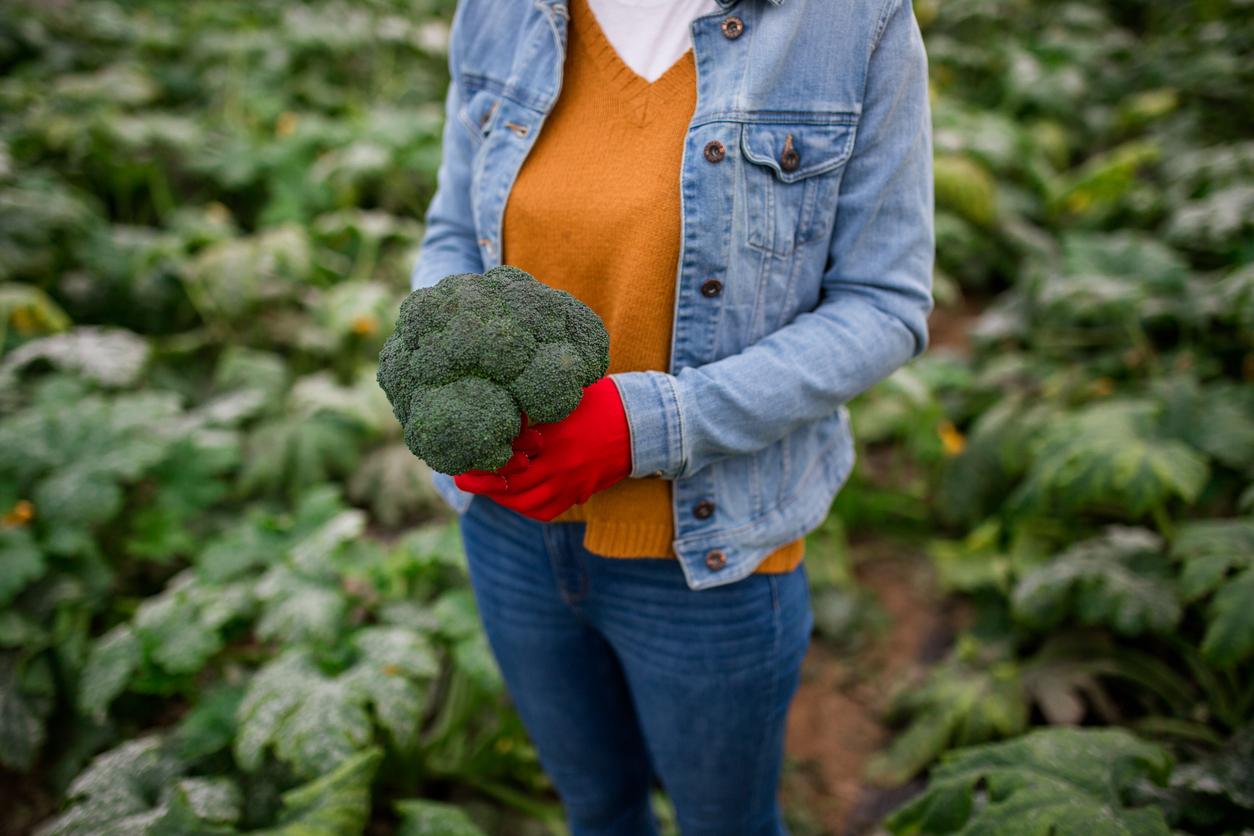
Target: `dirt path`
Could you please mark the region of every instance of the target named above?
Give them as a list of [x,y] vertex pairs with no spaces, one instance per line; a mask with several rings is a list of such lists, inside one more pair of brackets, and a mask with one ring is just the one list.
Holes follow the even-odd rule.
[[816,639],[806,660],[802,683],[789,714],[787,745],[789,761],[781,790],[796,836],[857,836],[871,832],[885,813],[913,790],[909,787],[891,791],[868,786],[861,775],[868,759],[887,742],[888,734],[880,719],[894,687],[942,656],[952,636],[951,621],[936,589],[926,557],[905,552],[896,543],[874,542],[857,547],[856,575],[860,584],[873,595],[888,617],[888,626],[855,651],[840,651]]

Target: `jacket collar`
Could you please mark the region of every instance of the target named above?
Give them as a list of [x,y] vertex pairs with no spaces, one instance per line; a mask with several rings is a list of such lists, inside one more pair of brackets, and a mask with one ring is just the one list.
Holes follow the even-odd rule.
[[[738,2],[740,0],[716,0],[716,2],[721,8],[726,9]],[[778,6],[782,4],[785,0],[768,0],[773,5]]]

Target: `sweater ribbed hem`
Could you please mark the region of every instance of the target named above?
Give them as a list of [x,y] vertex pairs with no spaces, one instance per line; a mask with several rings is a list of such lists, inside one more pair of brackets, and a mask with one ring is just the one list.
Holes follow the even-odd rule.
[[[598,556],[619,559],[676,559],[671,544],[674,529],[668,524],[650,524],[637,521],[623,521],[588,518],[583,506],[574,506],[556,518],[555,522],[585,522],[586,526],[583,542],[584,548]],[[756,574],[774,574],[791,572],[804,560],[805,542],[803,538],[782,546],[771,552],[755,570]]]

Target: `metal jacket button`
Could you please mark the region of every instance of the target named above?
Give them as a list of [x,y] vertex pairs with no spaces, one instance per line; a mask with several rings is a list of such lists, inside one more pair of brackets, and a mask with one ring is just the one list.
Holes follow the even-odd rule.
[[716,297],[721,293],[722,287],[722,283],[715,279],[707,279],[700,287],[700,291],[703,296],[710,298]]
[[704,155],[707,160],[712,163],[717,163],[723,160],[725,156],[725,147],[719,140],[712,140],[704,147]]
[[718,571],[725,567],[726,563],[726,556],[724,552],[720,550],[713,550],[706,554],[705,562],[708,568],[712,571]]
[[702,500],[694,505],[692,512],[694,517],[702,520],[707,519],[713,515],[715,508],[714,503],[708,500]]
[[742,20],[734,15],[723,20],[721,26],[722,32],[727,39],[734,40],[740,37],[744,31],[744,24]]

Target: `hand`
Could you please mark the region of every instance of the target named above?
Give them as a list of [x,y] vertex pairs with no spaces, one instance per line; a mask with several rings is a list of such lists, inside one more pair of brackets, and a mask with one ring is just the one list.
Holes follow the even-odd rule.
[[463,490],[487,496],[502,505],[530,518],[548,522],[573,505],[585,502],[595,493],[610,487],[628,476],[631,470],[630,433],[625,411],[617,387],[609,377],[604,377],[586,388],[577,409],[563,420],[531,427],[539,435],[542,449],[534,455],[516,453],[507,465],[497,471],[467,473],[455,478],[455,483]]
[[470,470],[454,477],[454,482],[459,488],[472,492],[482,492],[469,487],[491,486],[496,490],[508,490],[509,478],[527,469],[531,460],[543,450],[544,442],[541,436],[529,422],[527,416],[523,412],[520,432],[512,441],[513,454],[506,464],[494,471],[478,470]]

